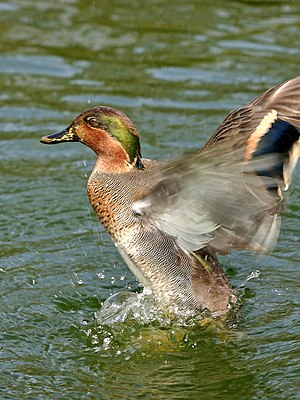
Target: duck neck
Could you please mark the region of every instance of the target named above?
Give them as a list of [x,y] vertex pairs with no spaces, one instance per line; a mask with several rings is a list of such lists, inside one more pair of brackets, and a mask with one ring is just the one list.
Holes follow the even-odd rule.
[[117,162],[114,158],[102,157],[98,157],[97,161],[94,168],[95,171],[99,171],[103,173],[125,173],[129,172],[133,169],[133,165],[128,162],[129,161],[123,160],[117,160]]

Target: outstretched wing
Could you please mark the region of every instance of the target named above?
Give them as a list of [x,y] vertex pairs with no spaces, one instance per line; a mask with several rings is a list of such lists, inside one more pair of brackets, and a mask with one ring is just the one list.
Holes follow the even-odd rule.
[[299,158],[300,148],[299,132],[300,126],[300,77],[271,89],[241,109],[231,112],[206,145],[198,154],[168,163],[156,169],[155,174],[159,174],[160,180],[148,196],[132,204],[136,214],[148,218],[162,231],[173,236],[184,250],[190,252],[209,246],[212,250],[224,253],[243,248],[264,251],[270,251],[276,242],[280,227],[280,212],[283,206],[284,192],[289,187],[293,171]]

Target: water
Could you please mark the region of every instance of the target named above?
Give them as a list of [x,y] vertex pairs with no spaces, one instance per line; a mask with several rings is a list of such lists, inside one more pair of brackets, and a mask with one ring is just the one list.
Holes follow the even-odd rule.
[[300,399],[299,368],[300,355],[299,344],[299,242],[300,194],[299,167],[296,173],[289,208],[284,218],[282,233],[275,252],[269,257],[256,257],[247,252],[224,257],[223,262],[234,284],[243,295],[243,310],[235,326],[228,330],[215,326],[178,326],[175,322],[162,319],[139,291],[138,285],[100,225],[90,207],[85,187],[95,159],[90,150],[76,143],[50,147],[39,145],[39,137],[65,128],[77,114],[95,104],[106,104],[121,109],[129,115],[141,132],[144,156],[167,159],[203,145],[217,125],[232,108],[240,106],[272,85],[299,74],[299,26],[300,9],[297,1],[172,1],[164,0],[149,2],[73,0],[46,2],[39,0],[14,0],[0,3],[1,35],[0,69],[1,73],[0,113],[1,155],[1,233],[0,288],[1,292],[0,321],[1,341],[0,390],[2,399],[58,399]]

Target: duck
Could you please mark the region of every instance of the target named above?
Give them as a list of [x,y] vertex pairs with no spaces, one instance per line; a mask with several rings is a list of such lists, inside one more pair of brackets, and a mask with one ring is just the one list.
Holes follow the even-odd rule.
[[174,314],[190,316],[208,312],[213,318],[224,318],[238,302],[238,296],[218,259],[219,253],[224,255],[245,249],[265,253],[272,251],[279,235],[281,216],[286,207],[288,191],[300,152],[300,76],[273,87],[241,108],[231,111],[205,145],[191,154],[167,161],[158,161],[142,157],[140,135],[132,121],[123,112],[108,106],[96,106],[78,115],[68,127],[60,132],[41,137],[40,142],[49,145],[67,142],[79,142],[91,148],[97,156],[94,168],[88,180],[87,189],[90,202],[98,217],[129,268],[146,291],[152,293],[160,307]]

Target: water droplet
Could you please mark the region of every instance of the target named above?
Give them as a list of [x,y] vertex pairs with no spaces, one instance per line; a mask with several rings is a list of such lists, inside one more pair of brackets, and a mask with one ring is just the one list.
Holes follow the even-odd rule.
[[107,337],[103,339],[103,346],[106,351],[108,349],[111,342],[111,338]]
[[246,279],[246,281],[248,281],[254,278],[258,278],[260,276],[260,272],[261,271],[257,270],[253,272],[251,272],[251,273]]

